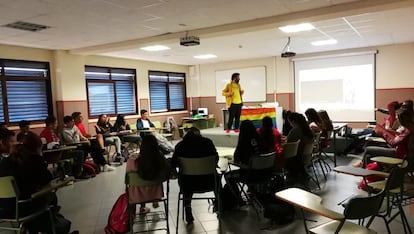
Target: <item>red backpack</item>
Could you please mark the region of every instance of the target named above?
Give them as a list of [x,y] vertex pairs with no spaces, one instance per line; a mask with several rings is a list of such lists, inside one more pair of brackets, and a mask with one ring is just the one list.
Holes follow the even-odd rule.
[[129,231],[128,218],[128,213],[127,206],[128,206],[126,193],[121,194],[115,203],[109,215],[108,219],[108,223],[104,230],[106,234],[121,234],[126,233]]

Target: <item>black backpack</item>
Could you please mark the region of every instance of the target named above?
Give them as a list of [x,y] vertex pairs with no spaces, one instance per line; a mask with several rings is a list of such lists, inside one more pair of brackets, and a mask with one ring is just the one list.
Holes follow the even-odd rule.
[[[238,200],[233,193],[230,188],[228,184],[225,184],[223,188],[220,191],[221,207],[222,211],[228,211],[234,209],[239,205],[237,201],[239,201]],[[239,190],[238,192],[240,192]]]

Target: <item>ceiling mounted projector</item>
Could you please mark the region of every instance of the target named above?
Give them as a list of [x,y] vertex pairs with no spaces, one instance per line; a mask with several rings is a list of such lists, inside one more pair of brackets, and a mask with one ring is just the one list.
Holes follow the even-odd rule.
[[180,40],[180,45],[185,46],[193,46],[200,45],[200,41],[199,37],[195,36],[184,36],[186,37],[181,37]]
[[288,37],[288,41],[283,50],[282,49],[281,57],[287,58],[296,56],[296,53],[291,51],[290,50],[290,37]]

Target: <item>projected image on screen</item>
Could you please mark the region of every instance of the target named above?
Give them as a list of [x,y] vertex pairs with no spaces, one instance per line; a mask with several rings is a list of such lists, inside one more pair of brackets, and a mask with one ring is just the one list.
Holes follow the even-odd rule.
[[374,108],[375,104],[374,71],[374,62],[373,55],[364,55],[362,56],[353,56],[347,57],[343,56],[338,58],[323,59],[308,61],[295,61],[295,99],[296,111],[303,113],[309,108],[314,108],[317,110],[326,110],[334,121],[344,121],[348,122],[357,121],[371,121],[375,120],[375,116]]
[[[343,89],[343,80],[325,80],[323,81],[309,81],[301,83],[301,90],[309,91],[314,90],[314,92],[302,92],[301,99],[301,103],[305,105],[311,105],[317,103],[333,104],[338,103],[342,103],[344,98]],[[323,92],[315,92],[316,90],[320,90],[323,86]]]

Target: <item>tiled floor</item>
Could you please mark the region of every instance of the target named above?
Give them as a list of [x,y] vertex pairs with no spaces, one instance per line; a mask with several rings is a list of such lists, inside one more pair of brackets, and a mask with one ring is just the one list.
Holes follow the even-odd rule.
[[[59,202],[62,207],[61,213],[71,220],[73,230],[79,230],[81,234],[103,233],[111,208],[118,196],[124,192],[124,183],[125,165],[119,167],[113,172],[101,173],[95,178],[84,181],[76,182],[74,185],[63,188],[58,191]],[[296,233],[306,233],[303,227],[303,223],[298,214],[295,221],[289,225],[281,226],[272,225],[265,219],[260,222],[252,208],[246,207],[230,212],[225,213],[219,224],[215,214],[212,214],[212,209],[206,201],[195,201],[193,204],[193,211],[195,218],[194,224],[187,226],[180,217],[179,233]],[[360,179],[356,177],[330,172],[326,181],[322,178],[321,190],[315,189],[313,191],[322,196],[324,205],[341,213],[343,209],[337,203],[355,193],[360,192],[355,188]],[[170,225],[171,233],[175,233],[175,226],[177,206],[177,196],[178,188],[176,179],[170,182]],[[385,225],[380,218],[376,218],[371,227],[379,233],[386,233]],[[403,233],[402,227],[399,217],[391,223],[392,233]],[[413,224],[414,207],[406,207],[406,213],[411,224]],[[345,165],[350,163],[353,157],[341,157],[337,159],[339,165]],[[327,219],[307,214],[309,220],[326,221]],[[312,226],[318,223],[310,221],[307,226]],[[159,233],[165,233],[165,231],[160,231]]]

